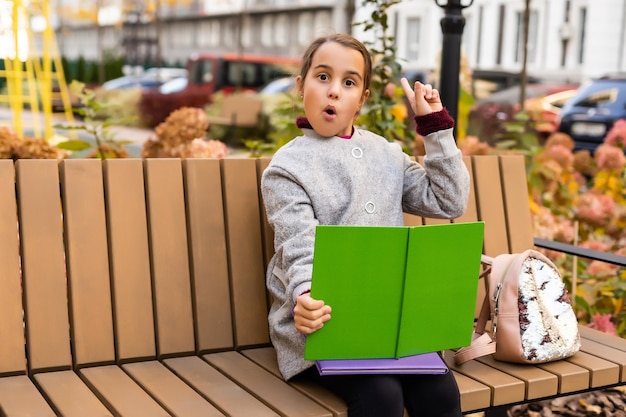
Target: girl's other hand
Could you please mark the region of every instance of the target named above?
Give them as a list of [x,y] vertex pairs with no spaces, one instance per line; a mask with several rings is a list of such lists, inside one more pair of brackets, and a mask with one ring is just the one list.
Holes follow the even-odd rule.
[[296,329],[303,334],[310,334],[323,327],[324,323],[330,319],[331,308],[325,305],[323,301],[311,298],[309,294],[307,293],[298,297],[294,309],[294,320]]
[[434,112],[442,111],[443,107],[438,90],[433,88],[429,83],[425,85],[418,81],[416,81],[413,89],[406,78],[402,78],[401,81],[402,87],[408,99],[415,116],[422,116]]

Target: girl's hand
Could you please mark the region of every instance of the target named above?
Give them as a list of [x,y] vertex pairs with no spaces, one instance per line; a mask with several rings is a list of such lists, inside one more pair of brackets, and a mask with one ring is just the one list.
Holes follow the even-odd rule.
[[442,111],[443,107],[438,90],[433,89],[432,85],[428,84],[425,85],[418,81],[415,82],[414,89],[412,89],[407,79],[402,77],[401,81],[402,87],[408,99],[415,116],[422,116],[434,112]]
[[331,308],[325,305],[323,301],[311,298],[309,294],[307,293],[298,297],[294,309],[294,320],[296,329],[303,334],[310,334],[324,326],[324,323],[330,319]]

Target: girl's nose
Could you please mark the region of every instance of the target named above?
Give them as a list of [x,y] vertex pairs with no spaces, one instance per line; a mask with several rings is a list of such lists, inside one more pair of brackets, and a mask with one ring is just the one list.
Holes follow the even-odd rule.
[[329,87],[328,94],[329,97],[334,99],[338,99],[339,98],[340,86],[338,82],[332,82]]

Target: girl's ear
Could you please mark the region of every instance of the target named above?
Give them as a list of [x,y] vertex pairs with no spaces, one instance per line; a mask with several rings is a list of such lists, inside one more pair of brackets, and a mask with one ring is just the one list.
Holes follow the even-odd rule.
[[367,89],[363,92],[360,102],[359,107],[361,107],[365,102],[369,96],[370,95],[370,91],[371,90]]
[[302,98],[303,96],[303,90],[304,84],[303,79],[301,75],[298,75],[295,80],[296,82],[296,87],[298,95]]

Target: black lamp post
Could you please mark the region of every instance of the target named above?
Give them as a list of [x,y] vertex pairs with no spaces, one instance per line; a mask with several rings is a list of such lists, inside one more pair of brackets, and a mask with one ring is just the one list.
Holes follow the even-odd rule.
[[442,102],[449,112],[456,123],[458,114],[460,59],[460,49],[465,20],[461,10],[472,5],[473,0],[434,0],[437,5],[445,10],[445,14],[440,22],[443,35],[442,54],[439,86]]

